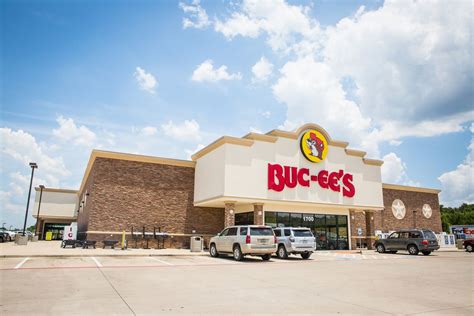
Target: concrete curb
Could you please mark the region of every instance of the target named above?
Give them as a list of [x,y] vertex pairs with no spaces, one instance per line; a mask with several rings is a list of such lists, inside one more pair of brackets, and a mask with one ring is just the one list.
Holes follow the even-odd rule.
[[83,254],[27,254],[19,255],[21,254],[7,255],[0,255],[0,258],[13,258],[36,257],[60,258],[83,257],[151,257],[158,256],[156,257],[164,256],[162,257],[185,256],[204,256],[209,255],[208,252],[204,252],[200,253],[193,253],[173,254],[167,253],[169,254],[149,254],[151,253],[139,254],[135,253],[129,254],[124,253],[122,254],[95,254],[91,253]]

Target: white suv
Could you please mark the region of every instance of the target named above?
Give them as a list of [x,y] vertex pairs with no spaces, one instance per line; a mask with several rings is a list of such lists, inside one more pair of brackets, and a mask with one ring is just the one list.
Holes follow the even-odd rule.
[[233,226],[225,228],[223,231],[216,236],[211,238],[209,246],[211,257],[218,257],[220,253],[229,254],[233,254],[234,259],[238,261],[242,260],[245,255],[250,255],[259,256],[264,260],[269,260],[272,253],[275,253],[276,249],[276,238],[271,227],[267,226],[249,225],[242,226]]
[[274,231],[275,235],[276,235],[278,248],[277,253],[278,258],[282,259],[286,259],[288,256],[288,254],[300,254],[303,259],[308,259],[311,255],[316,249],[316,245],[315,238],[309,228],[297,227],[299,228],[287,227],[282,228],[275,228]]

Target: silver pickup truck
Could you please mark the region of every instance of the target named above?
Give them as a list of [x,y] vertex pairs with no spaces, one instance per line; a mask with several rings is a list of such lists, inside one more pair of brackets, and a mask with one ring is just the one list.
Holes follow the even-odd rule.
[[289,254],[300,254],[303,259],[308,259],[311,255],[316,249],[316,245],[315,238],[310,229],[308,228],[299,227],[295,228],[291,227],[284,227],[282,228],[275,228],[274,231],[277,241],[278,248],[277,249],[277,254],[278,258],[283,259],[287,259]]

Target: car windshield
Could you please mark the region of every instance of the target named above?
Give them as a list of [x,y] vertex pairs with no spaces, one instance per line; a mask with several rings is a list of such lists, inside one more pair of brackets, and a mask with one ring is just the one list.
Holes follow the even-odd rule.
[[273,234],[273,232],[271,228],[267,228],[261,227],[263,228],[257,227],[251,227],[250,230],[250,235],[255,236],[272,236]]
[[436,239],[436,237],[434,233],[432,231],[426,230],[427,231],[423,231],[424,235],[426,239]]
[[313,237],[313,236],[310,230],[294,230],[294,236],[297,237]]

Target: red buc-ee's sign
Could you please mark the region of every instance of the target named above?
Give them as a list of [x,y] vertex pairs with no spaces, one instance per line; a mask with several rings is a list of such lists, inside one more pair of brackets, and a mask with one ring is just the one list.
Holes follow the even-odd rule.
[[268,189],[280,192],[286,187],[290,188],[294,188],[298,185],[305,187],[310,187],[311,182],[316,182],[322,189],[329,189],[336,192],[342,192],[343,196],[351,198],[355,195],[355,188],[353,184],[353,174],[346,173],[342,170],[331,172],[322,169],[317,175],[310,175],[310,170],[307,168],[302,168],[286,166],[282,166],[278,164],[272,164],[268,163]]

